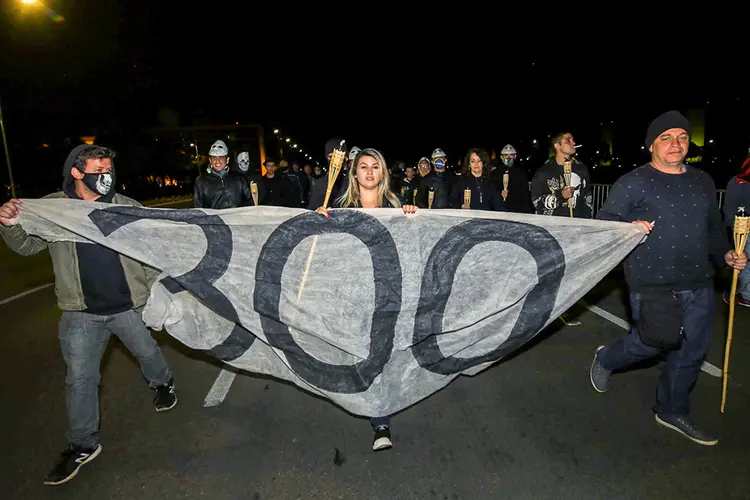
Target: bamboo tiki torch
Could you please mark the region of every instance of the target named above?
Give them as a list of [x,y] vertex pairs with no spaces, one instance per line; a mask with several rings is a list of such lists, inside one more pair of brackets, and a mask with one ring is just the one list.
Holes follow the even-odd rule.
[[[731,290],[729,300],[729,312],[728,331],[725,349],[723,372],[721,412],[724,413],[728,380],[728,371],[734,319],[736,290],[740,271],[734,268]],[[750,217],[746,216],[744,207],[739,207],[738,211],[735,217],[734,228],[734,250],[740,256],[744,251],[750,230]]]
[[[572,165],[570,160],[564,162],[564,175],[566,187],[571,187],[571,179]],[[571,219],[573,216],[573,195],[571,192],[571,196],[572,197],[568,198],[568,203],[570,215]]]
[[470,208],[471,198],[471,189],[467,188],[464,191],[464,205],[468,205]]
[[326,195],[324,201],[323,207],[327,208],[330,196],[346,155],[346,151],[343,151],[344,145],[344,141],[341,141],[340,148],[334,149],[332,155],[329,165],[327,189],[326,190]]
[[[327,183],[326,195],[324,200],[323,207],[327,208],[329,199],[333,189],[337,177],[343,164],[346,154],[344,146],[345,142],[341,141],[339,148],[334,149],[329,163],[329,167]],[[311,265],[312,260],[314,255],[319,235],[315,235],[309,252],[305,268],[297,296],[297,303],[298,305],[304,289]]]
[[503,175],[503,192],[505,193],[503,196],[503,200],[506,201],[508,195],[509,179],[509,174],[510,173],[506,172]]
[[255,206],[258,206],[258,186],[256,182],[252,181],[250,185],[251,192],[253,201]]
[[430,187],[429,189],[428,196],[428,209],[431,209],[434,199],[435,192],[434,187]]

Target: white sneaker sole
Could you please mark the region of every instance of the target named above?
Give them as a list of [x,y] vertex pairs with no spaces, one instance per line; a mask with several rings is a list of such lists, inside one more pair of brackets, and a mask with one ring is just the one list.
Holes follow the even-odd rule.
[[657,423],[672,430],[676,431],[686,437],[692,441],[705,446],[714,446],[718,444],[718,439],[713,441],[706,441],[697,439],[690,436],[677,426],[671,424],[660,419],[658,415],[655,415],[655,419]]
[[156,408],[157,413],[158,412],[167,411],[175,407],[177,403],[177,399],[176,397],[172,405],[168,407],[158,408]]
[[378,451],[390,448],[392,447],[392,442],[389,438],[385,437],[382,437],[374,441],[373,446],[373,451]]
[[590,369],[590,381],[592,386],[597,392],[602,393],[606,392],[606,388],[605,390],[600,390],[595,384],[593,380],[593,369],[596,362],[597,358],[596,354],[606,346],[603,345],[598,347],[595,353],[595,356]]

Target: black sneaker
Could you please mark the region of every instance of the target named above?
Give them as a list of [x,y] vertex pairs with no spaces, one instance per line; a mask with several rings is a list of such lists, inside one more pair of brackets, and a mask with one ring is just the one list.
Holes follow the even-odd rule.
[[157,412],[171,410],[177,404],[177,398],[175,392],[175,388],[172,378],[168,383],[157,387],[156,389],[156,394],[153,401]]
[[713,446],[718,444],[718,438],[699,428],[695,424],[691,422],[687,416],[677,415],[656,414],[655,419],[657,423],[670,429],[677,431],[693,441],[704,446]]
[[390,430],[388,426],[378,426],[375,431],[373,442],[373,451],[378,451],[390,448],[392,447],[391,437],[390,434]]
[[[750,307],[750,300],[745,299],[739,294],[735,294],[735,304],[745,307]],[[725,303],[729,305],[729,301],[730,291],[724,291],[722,296]]]
[[590,370],[590,380],[592,385],[597,392],[602,393],[606,392],[607,388],[607,382],[612,372],[602,367],[598,360],[598,353],[606,346],[599,346],[596,351]]
[[61,459],[54,469],[45,477],[44,485],[60,485],[74,478],[81,466],[91,461],[99,455],[103,447],[99,444],[93,448],[86,448],[70,445],[68,449],[62,453]]

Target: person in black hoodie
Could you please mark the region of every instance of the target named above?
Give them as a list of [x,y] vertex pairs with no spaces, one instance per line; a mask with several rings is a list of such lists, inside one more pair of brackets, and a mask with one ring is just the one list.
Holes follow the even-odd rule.
[[209,150],[209,156],[210,166],[206,169],[206,173],[196,179],[194,190],[194,200],[193,204],[195,208],[220,209],[234,208],[253,205],[253,202],[248,182],[243,176],[229,168],[229,152],[225,143],[218,139]]
[[[586,165],[574,159],[575,149],[575,143],[572,133],[564,132],[553,137],[551,143],[556,155],[550,159],[536,171],[532,179],[531,192],[531,198],[537,214],[570,217],[570,204],[573,204],[573,217],[586,218],[593,218],[593,198],[588,169]],[[570,317],[569,313],[565,313],[559,317],[566,326],[581,326],[581,321]],[[570,186],[566,185],[563,165],[567,162],[571,163]]]
[[[425,208],[440,209],[449,208],[449,199],[455,175],[447,171],[447,156],[440,148],[436,148],[432,154],[432,161],[433,171],[421,178],[417,193],[417,205],[421,208]],[[433,191],[433,202],[431,207],[429,203],[429,193]]]
[[677,111],[669,111],[656,118],[648,128],[645,143],[651,153],[651,161],[624,175],[613,185],[596,218],[633,223],[649,235],[625,259],[625,273],[633,319],[630,334],[611,344],[596,349],[590,371],[590,381],[597,392],[604,393],[611,373],[660,355],[666,355],[666,362],[661,371],[653,410],[658,424],[675,431],[704,446],[717,445],[718,438],[695,424],[690,417],[689,396],[696,382],[713,335],[715,314],[714,276],[716,267],[727,265],[739,270],[746,269],[747,256],[730,249],[717,201],[715,184],[708,173],[683,163],[689,147],[691,127],[687,119]]
[[[501,165],[492,172],[492,179],[494,184],[500,189],[503,202],[502,209],[506,211],[521,213],[533,213],[534,209],[531,198],[527,175],[524,171],[514,165],[517,155],[517,151],[511,144],[507,144],[501,151]],[[507,174],[508,186],[507,191],[504,187],[503,179]]]
[[294,190],[291,182],[286,174],[281,173],[279,166],[273,158],[267,157],[264,163],[266,169],[266,173],[261,179],[260,183],[264,192],[261,204],[270,206],[299,208],[299,192]]
[[[454,208],[493,211],[503,211],[503,204],[500,192],[490,180],[490,157],[484,149],[472,148],[467,152],[462,168],[461,176],[455,179],[453,183],[449,201],[449,207]],[[464,193],[467,189],[471,191],[471,196],[469,205],[464,203]]]
[[[552,140],[552,146],[555,152],[555,156],[551,158],[537,170],[532,179],[531,198],[537,214],[570,217],[569,204],[573,203],[573,216],[581,218],[593,218],[593,197],[589,171],[586,165],[574,158],[575,150],[575,142],[572,133],[566,132],[556,135]],[[566,186],[564,174],[564,163],[571,161],[571,179],[570,186]]]
[[[262,177],[258,174],[250,170],[250,159],[249,152],[243,151],[238,154],[236,163],[239,173],[243,178],[245,182],[249,184],[251,195],[252,193],[252,186],[255,185],[258,191],[258,205],[260,205],[265,196],[265,192],[264,187],[261,181]],[[256,203],[253,199],[253,205]]]
[[[99,411],[98,388],[100,380],[100,362],[112,334],[117,335],[137,360],[144,376],[155,391],[154,403],[157,411],[170,410],[177,402],[172,373],[161,350],[149,332],[140,313],[150,294],[151,286],[159,276],[159,272],[98,244],[66,241],[49,242],[27,234],[18,223],[24,209],[18,200],[12,200],[0,208],[0,234],[12,250],[22,255],[31,255],[48,248],[53,264],[58,305],[63,312],[59,325],[59,340],[66,369],[66,399],[69,424],[68,433],[69,445],[56,466],[44,479],[46,485],[59,485],[72,479],[81,467],[98,456],[103,449],[99,441]],[[116,192],[114,153],[111,149],[94,145],[80,145],[72,150],[64,164],[62,191],[44,198],[67,198],[91,202],[141,206],[138,202]]]
[[[308,205],[308,209],[315,210],[323,205],[327,189],[327,179],[325,175],[322,175],[316,179],[311,191],[312,191]],[[329,199],[329,207],[331,201],[339,197],[347,188],[345,170],[349,170],[345,160],[344,165],[334,184],[331,195]],[[346,145],[344,138],[332,138],[327,141],[325,147],[325,154],[330,164],[334,149],[338,149],[347,152]]]

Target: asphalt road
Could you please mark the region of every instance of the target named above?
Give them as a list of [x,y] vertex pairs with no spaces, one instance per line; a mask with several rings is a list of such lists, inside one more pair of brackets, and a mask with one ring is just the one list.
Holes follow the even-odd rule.
[[[750,309],[737,308],[727,411],[720,414],[721,378],[702,371],[693,396],[695,420],[720,434],[721,440],[717,447],[702,447],[656,424],[651,411],[661,360],[613,376],[608,393],[598,394],[589,386],[588,371],[595,348],[626,333],[620,326],[582,307],[579,327],[565,327],[556,322],[521,351],[476,376],[460,378],[441,391],[392,418],[394,448],[373,454],[368,420],[347,414],[335,405],[281,381],[245,373],[238,374],[221,405],[205,408],[204,401],[222,368],[218,362],[175,341],[165,331],[155,333],[176,376],[179,403],[171,412],[155,413],[147,386],[134,360],[118,340],[112,340],[102,365],[101,406],[103,453],[68,484],[53,488],[41,484],[65,446],[64,366],[56,336],[59,317],[52,286],[0,305],[2,317],[0,380],[0,442],[4,443],[0,476],[1,499],[172,499],[181,498],[244,499],[595,499],[750,499],[750,469],[748,465],[750,398]],[[0,300],[51,280],[51,268],[42,256],[23,261],[2,249],[0,272],[9,277]],[[621,278],[615,274],[596,287],[585,300],[618,317],[627,319]],[[715,338],[706,362],[721,368],[728,307],[720,301]]]

